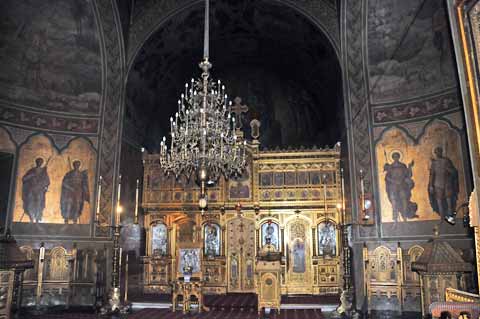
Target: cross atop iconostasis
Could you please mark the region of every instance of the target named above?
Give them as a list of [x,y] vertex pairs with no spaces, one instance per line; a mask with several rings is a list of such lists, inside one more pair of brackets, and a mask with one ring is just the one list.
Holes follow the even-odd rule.
[[237,96],[234,100],[234,104],[230,107],[230,111],[234,114],[236,125],[236,133],[239,138],[243,138],[244,135],[242,130],[241,130],[243,126],[243,114],[248,112],[250,108],[246,105],[242,104],[242,100],[241,98]]

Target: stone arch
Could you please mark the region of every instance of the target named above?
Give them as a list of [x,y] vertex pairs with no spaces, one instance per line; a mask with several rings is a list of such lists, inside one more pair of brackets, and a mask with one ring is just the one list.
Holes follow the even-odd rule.
[[[139,10],[130,29],[129,36],[129,47],[127,53],[127,73],[125,80],[128,78],[128,74],[139,51],[152,34],[156,32],[165,23],[174,16],[203,2],[203,0],[179,0],[175,1],[152,1]],[[300,14],[319,29],[329,40],[337,55],[340,60],[340,41],[339,30],[337,20],[337,10],[325,0],[295,2],[287,0],[273,0],[270,2],[280,4],[288,7]]]

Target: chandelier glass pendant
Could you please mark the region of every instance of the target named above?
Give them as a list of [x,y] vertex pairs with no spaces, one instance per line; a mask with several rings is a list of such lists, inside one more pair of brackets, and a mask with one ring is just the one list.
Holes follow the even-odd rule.
[[178,101],[178,111],[170,119],[171,139],[169,144],[164,136],[160,146],[160,163],[166,174],[173,174],[177,179],[181,174],[190,179],[194,175],[201,188],[199,205],[202,210],[206,207],[206,189],[207,183],[215,183],[222,174],[227,178],[233,175],[241,174],[246,164],[245,157],[246,142],[241,143],[236,133],[235,117],[231,113],[231,103],[220,80],[215,82],[210,79],[210,70],[212,65],[209,61],[209,0],[206,0],[205,11],[204,57],[199,66],[202,71],[201,78],[185,84],[185,90]]

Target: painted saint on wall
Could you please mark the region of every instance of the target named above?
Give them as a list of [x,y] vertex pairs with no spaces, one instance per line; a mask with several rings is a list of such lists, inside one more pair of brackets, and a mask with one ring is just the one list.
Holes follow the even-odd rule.
[[323,222],[317,225],[318,241],[318,252],[319,256],[329,256],[331,257],[336,256],[336,228],[334,223],[329,221],[327,222]]
[[61,198],[61,213],[66,225],[71,219],[75,225],[76,224],[83,210],[84,202],[90,202],[89,188],[88,185],[88,174],[87,170],[80,171],[81,163],[78,159],[73,162],[73,169],[66,173],[62,181]]
[[459,191],[459,187],[458,172],[452,162],[448,157],[444,157],[442,147],[436,147],[434,150],[434,157],[431,161],[428,190],[430,202],[433,210],[450,223],[455,224],[455,216],[456,204]]
[[35,222],[37,223],[42,220],[43,212],[45,208],[45,196],[50,184],[50,179],[47,171],[48,161],[43,167],[44,159],[39,157],[35,161],[35,167],[28,170],[22,178],[22,195],[24,215],[29,216],[31,222]]
[[412,169],[414,165],[413,159],[408,165],[408,166],[400,161],[401,155],[400,151],[395,151],[390,155],[394,162],[390,163],[387,162],[384,166],[386,190],[392,209],[393,221],[397,222],[400,215],[404,221],[408,219],[419,217],[416,213],[417,209],[417,204],[411,201],[412,192],[411,192],[415,185],[412,176]]
[[[447,218],[451,224],[456,220],[453,216],[457,202],[467,202],[467,183],[465,167],[465,161],[461,131],[448,122],[441,120],[436,120],[427,124],[421,123],[409,124],[410,131],[395,127],[389,128],[383,131],[376,145],[376,154],[381,215],[382,224],[390,223],[381,227],[396,227],[394,228],[383,228],[389,231],[396,231],[411,232],[422,236],[425,232],[419,228],[409,228],[399,229],[404,222],[431,221]],[[462,217],[463,212],[459,210],[457,219]],[[418,135],[412,136],[409,132],[413,132],[414,128]]]
[[[49,136],[44,134],[37,134],[28,138],[24,144],[19,148],[16,181],[15,199],[12,222],[12,233],[17,234],[33,234],[39,231],[48,233],[54,236],[65,235],[70,236],[75,235],[88,236],[91,229],[88,225],[92,218],[91,192],[94,188],[94,180],[87,175],[94,174],[96,167],[96,152],[91,141],[85,138],[73,138],[61,148],[53,143],[53,139]],[[63,226],[53,230],[54,224],[62,224]],[[32,169],[32,159],[36,159],[34,164]],[[74,159],[73,164],[70,159]]]

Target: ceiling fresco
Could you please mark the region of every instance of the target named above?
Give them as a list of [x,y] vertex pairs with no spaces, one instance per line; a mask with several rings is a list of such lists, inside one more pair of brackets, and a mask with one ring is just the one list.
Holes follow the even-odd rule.
[[[269,1],[214,1],[211,7],[211,60],[213,64],[212,77],[223,81],[231,98],[239,96],[249,108],[244,125],[248,129],[250,120],[255,117],[261,120],[262,145],[268,147],[332,145],[340,139],[343,114],[340,67],[334,49],[320,30],[292,9]],[[198,65],[202,57],[203,47],[203,5],[197,5],[174,16],[159,28],[145,43],[137,56],[129,73],[127,85],[127,117],[144,135],[143,145],[154,151],[161,136],[168,134],[169,117],[175,112],[177,100],[185,82],[193,76],[197,77],[201,74]]]

